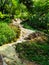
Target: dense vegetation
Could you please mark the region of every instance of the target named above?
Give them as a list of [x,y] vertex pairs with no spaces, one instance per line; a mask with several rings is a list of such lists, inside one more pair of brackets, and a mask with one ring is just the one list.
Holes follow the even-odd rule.
[[48,36],[48,41],[43,42],[37,41],[39,42],[32,42],[34,41],[30,42],[24,42],[20,44],[21,43],[17,44],[16,49],[17,52],[19,53],[20,57],[26,59],[30,61],[34,61],[39,64],[42,65],[49,65],[49,0],[0,0],[0,45],[2,45],[6,43],[13,42],[11,41],[16,41],[17,39],[20,35],[20,29],[18,25],[18,27],[13,25],[12,24],[12,19],[16,20],[14,19],[16,18],[20,18],[23,22],[22,23],[25,28],[32,29],[32,30],[35,29],[38,31],[41,31]]
[[37,63],[37,64],[44,65],[49,65],[49,43],[47,42],[25,42],[21,43],[18,43],[16,46],[16,50],[19,54],[19,57],[33,62],[33,61]]
[[18,3],[18,0],[17,1],[15,0],[0,0],[0,45],[4,45],[3,44],[11,42],[16,41],[20,34],[20,28],[17,26],[11,25],[12,21],[12,19],[15,17],[13,16],[17,14],[15,13],[17,8],[19,7],[17,7]]
[[2,45],[4,43],[11,42],[12,38],[13,40],[15,36],[16,38],[16,33],[5,23],[0,22],[0,45]]
[[[19,33],[18,28],[15,29],[16,31],[15,33],[14,29],[11,28],[7,25],[7,23],[0,22],[0,45],[2,45],[6,43],[12,42],[13,41],[17,41],[14,39],[19,37],[18,34]],[[16,30],[16,29],[17,29],[18,30]],[[17,34],[17,32],[18,32],[18,33]]]
[[[40,0],[42,1],[38,0],[37,1],[35,0],[34,0],[32,5],[32,9],[30,10],[29,8],[30,11],[29,11],[30,15],[29,13],[30,16],[29,19],[28,19],[21,23],[23,24],[25,28],[31,28],[32,30],[32,28],[40,30],[46,32],[44,33],[49,33],[49,0]],[[30,14],[30,12],[31,10],[32,12]],[[29,6],[28,5],[28,7],[29,7]],[[24,22],[25,22],[25,23],[24,24]]]

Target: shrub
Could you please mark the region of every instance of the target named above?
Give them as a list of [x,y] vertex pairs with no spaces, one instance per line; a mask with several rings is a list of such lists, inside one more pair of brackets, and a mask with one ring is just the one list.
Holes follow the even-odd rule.
[[1,45],[5,43],[11,42],[11,40],[12,40],[16,37],[16,33],[7,25],[7,23],[0,22],[0,45]]
[[49,44],[46,42],[41,42],[43,43],[39,42],[25,42],[21,43],[18,43],[16,46],[16,50],[19,54],[19,57],[30,61],[34,61],[39,64],[42,65],[49,65]]
[[1,11],[0,14],[0,18],[3,18],[4,17],[4,13],[3,15]]

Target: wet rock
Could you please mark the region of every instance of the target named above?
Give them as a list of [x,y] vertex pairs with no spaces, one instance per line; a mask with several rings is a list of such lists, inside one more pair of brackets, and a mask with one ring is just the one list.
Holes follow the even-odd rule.
[[38,41],[43,42],[47,40],[47,35],[46,37],[43,33],[39,32],[35,32],[33,33],[29,34],[31,35],[27,35],[29,36],[24,39],[27,40]]
[[31,33],[30,36],[29,34],[27,38],[24,38],[30,40],[35,38],[42,35],[40,34],[42,33],[37,32],[33,32],[35,33]]

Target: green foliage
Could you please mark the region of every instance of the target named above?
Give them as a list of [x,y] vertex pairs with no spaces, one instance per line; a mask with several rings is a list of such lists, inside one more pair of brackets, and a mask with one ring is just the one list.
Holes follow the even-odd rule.
[[30,61],[33,61],[41,65],[49,65],[49,44],[46,42],[41,43],[43,42],[24,42],[22,43],[18,43],[16,46],[16,52],[20,53],[19,54],[19,57]]
[[1,45],[5,43],[11,42],[12,39],[13,41],[16,36],[16,34],[6,23],[0,22],[0,45]]
[[0,13],[0,18],[3,18],[4,16],[1,11]]
[[28,11],[26,5],[22,3],[20,3],[20,0],[6,0],[8,1],[4,0],[0,0],[0,11],[4,16],[5,17],[0,17],[2,20],[4,18],[5,19],[7,15],[9,18],[15,18],[13,17],[17,18],[15,17],[19,18],[24,19],[22,18],[26,19],[24,18],[28,17]]
[[48,6],[49,8],[48,2],[49,4],[49,0],[40,0],[42,1],[38,0],[34,0],[33,3],[32,11],[31,14],[29,10],[30,15],[29,13],[29,19],[23,22],[26,22],[23,24],[27,23],[26,24],[25,26],[23,27],[28,27],[26,25],[27,25],[30,27],[28,28],[33,28],[46,32],[44,33],[49,33],[48,29],[49,31],[49,10]]
[[29,14],[26,7],[23,3],[21,3],[18,5],[18,9],[17,7],[15,18],[27,19],[25,18],[27,18]]
[[38,15],[42,15],[48,12],[48,10],[49,4],[48,6],[49,0],[40,0],[42,1],[38,0],[6,0],[8,1],[4,0],[0,0],[0,11],[3,15],[7,14],[8,16],[12,18],[16,17],[21,18],[28,18],[28,16],[33,16],[34,14]]
[[5,21],[3,22],[10,23],[11,21],[11,20],[9,16],[10,15],[4,14],[3,15],[1,11],[0,13],[0,21]]
[[19,0],[20,2],[21,3],[22,3],[26,6],[28,11],[31,13],[32,11],[33,5],[33,1],[31,0]]
[[15,14],[16,9],[18,4],[18,0],[17,1],[15,0],[6,0],[8,1],[4,0],[0,0],[0,13],[1,11],[3,15],[4,14],[10,15],[8,16],[13,18]]

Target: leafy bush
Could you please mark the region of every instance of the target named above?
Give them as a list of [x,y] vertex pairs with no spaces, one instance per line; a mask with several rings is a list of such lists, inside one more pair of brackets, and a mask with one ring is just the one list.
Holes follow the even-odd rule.
[[11,21],[11,19],[9,15],[7,14],[2,14],[2,12],[0,12],[0,22],[3,21],[7,23],[10,23]]
[[1,11],[0,14],[0,18],[3,18],[4,17],[4,13],[3,15]]
[[[18,0],[17,1],[16,0],[7,0],[7,1],[5,0],[0,1],[0,12],[2,12],[2,14],[5,14],[6,16],[9,15],[9,17],[12,17],[13,18],[15,14],[15,12],[18,6]],[[8,14],[6,15],[6,14]]]
[[1,45],[5,43],[11,42],[12,39],[13,41],[16,36],[16,34],[6,23],[0,22],[0,45]]
[[22,3],[20,3],[16,11],[16,15],[15,18],[19,18],[24,19],[28,18],[29,13],[28,12],[26,6]]
[[[38,29],[38,30],[44,31],[45,33],[49,33],[48,29],[49,30],[49,26],[48,26],[49,25],[49,10],[48,10],[49,5],[48,5],[49,2],[48,0],[46,1],[46,0],[42,0],[40,1],[40,0],[37,0],[37,1],[36,0],[32,0],[34,2],[32,3],[32,9],[31,9],[32,12],[30,13],[30,11],[29,12],[30,14],[29,15],[30,16],[28,20],[24,21],[25,23],[23,23],[25,28],[26,27],[26,28],[34,28],[34,29]],[[25,25],[26,22],[26,25]],[[27,2],[26,0],[25,0]],[[24,1],[23,2],[24,2]],[[29,4],[29,3],[28,3]],[[30,9],[29,9],[30,10]]]
[[42,65],[49,65],[49,44],[46,42],[41,42],[43,43],[39,42],[24,42],[22,43],[18,43],[16,46],[16,52],[20,53],[19,54],[19,57],[30,61],[34,61],[39,64]]

